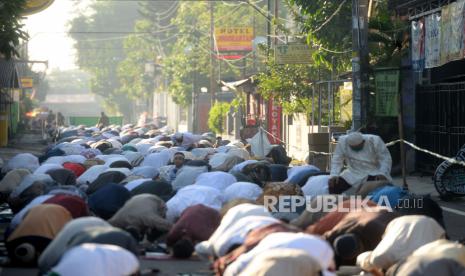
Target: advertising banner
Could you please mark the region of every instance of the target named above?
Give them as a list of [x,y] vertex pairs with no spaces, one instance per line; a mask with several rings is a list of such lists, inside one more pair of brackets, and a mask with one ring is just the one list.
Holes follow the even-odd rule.
[[414,72],[421,72],[424,68],[425,53],[424,52],[424,40],[425,36],[424,19],[419,19],[421,20],[411,22],[411,39],[412,43],[411,47],[412,55],[412,64]]
[[398,114],[398,105],[399,87],[399,83],[400,71],[396,69],[390,70],[381,70],[375,72],[376,99],[376,116],[392,117],[396,117]]
[[465,0],[460,0],[450,4],[450,34],[448,52],[449,50],[448,58],[447,62],[460,59],[464,58],[463,57],[463,46],[464,40],[463,42],[464,32],[464,12]]
[[252,51],[253,47],[254,32],[252,27],[220,27],[215,29],[215,36],[216,44],[218,51],[222,52],[235,51]]
[[307,44],[299,44],[289,44],[277,45],[275,51],[275,59],[277,64],[308,64],[312,63],[312,52],[310,48]]
[[440,56],[441,48],[440,50],[441,42],[441,17],[439,13],[435,13],[425,17],[425,68],[431,68],[440,66]]
[[448,62],[449,60],[449,42],[451,35],[451,7],[452,6],[448,5],[444,7],[443,7],[441,11],[441,44],[440,49],[441,47],[440,58],[440,65],[442,65]]
[[279,144],[281,139],[282,139],[281,134],[282,107],[279,104],[272,99],[270,99],[268,103],[268,131],[273,135],[268,135],[268,138],[271,144]]
[[21,83],[21,87],[24,88],[33,88],[33,78],[31,77],[23,77],[20,79]]

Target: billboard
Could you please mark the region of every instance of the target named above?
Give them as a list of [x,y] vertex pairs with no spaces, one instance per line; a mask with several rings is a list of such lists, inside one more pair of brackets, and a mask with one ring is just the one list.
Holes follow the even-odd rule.
[[271,98],[268,103],[268,126],[268,131],[272,134],[267,136],[271,144],[278,144],[280,143],[282,138],[281,135],[281,128],[282,112],[282,108],[279,104],[279,103],[275,101]]
[[297,44],[289,44],[277,45],[275,51],[275,59],[277,64],[310,64],[312,61],[312,52],[310,48],[307,44],[301,44],[295,43]]
[[24,88],[33,88],[33,78],[31,77],[22,77],[21,80],[21,87]]
[[253,51],[253,45],[254,33],[252,27],[220,27],[215,29],[215,36],[216,44],[218,51],[224,52],[233,51]]
[[400,79],[400,71],[397,69],[390,70],[375,71],[376,100],[376,116],[392,117],[396,117],[398,114],[399,85]]

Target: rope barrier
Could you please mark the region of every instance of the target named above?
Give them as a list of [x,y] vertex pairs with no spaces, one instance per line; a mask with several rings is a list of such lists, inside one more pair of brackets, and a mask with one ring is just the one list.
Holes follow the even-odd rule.
[[[439,154],[420,147],[408,141],[401,139],[399,139],[386,143],[386,147],[390,147],[402,142],[403,143],[411,147],[416,150],[430,155],[448,162],[452,164],[456,164],[461,165],[465,167],[465,162],[457,159],[445,156]],[[332,153],[322,152],[312,151],[310,150],[308,151],[292,145],[290,145],[277,137],[263,128],[262,126],[261,129],[275,139],[281,142],[289,147],[291,147],[300,151],[306,151],[313,154],[318,155],[322,155],[329,156],[334,154]]]

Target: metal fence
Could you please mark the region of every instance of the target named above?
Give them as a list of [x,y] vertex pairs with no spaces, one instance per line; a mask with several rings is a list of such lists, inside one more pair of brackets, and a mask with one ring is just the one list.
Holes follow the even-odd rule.
[[[416,131],[417,143],[420,147],[425,148],[442,155],[453,157],[465,143],[465,82],[459,82],[455,83],[448,83],[418,86],[416,100]],[[434,171],[437,166],[442,162],[439,159],[422,153],[417,153],[417,169],[424,171]]]

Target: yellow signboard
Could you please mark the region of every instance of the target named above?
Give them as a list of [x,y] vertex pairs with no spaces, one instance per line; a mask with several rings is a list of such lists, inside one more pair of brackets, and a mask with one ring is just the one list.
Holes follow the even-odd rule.
[[310,47],[306,44],[286,44],[282,45],[277,45],[275,51],[275,59],[277,64],[308,64],[312,63],[312,53]]
[[24,77],[22,78],[21,79],[21,87],[24,88],[33,88],[33,78],[29,77]]
[[55,0],[27,0],[25,6],[24,11],[23,9],[22,15],[25,16],[31,15],[42,11],[49,7],[54,1]]
[[252,51],[253,47],[252,42],[254,38],[254,33],[252,27],[220,27],[215,29],[215,34],[216,44],[218,51]]

